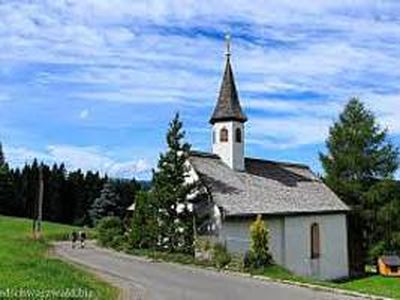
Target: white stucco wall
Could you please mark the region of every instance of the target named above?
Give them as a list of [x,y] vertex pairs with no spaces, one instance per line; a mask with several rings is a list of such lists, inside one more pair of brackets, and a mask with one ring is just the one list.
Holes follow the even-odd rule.
[[[270,240],[269,245],[271,253],[275,262],[300,275],[310,276],[321,279],[331,279],[348,277],[347,231],[346,218],[345,214],[327,214],[325,215],[291,216],[281,217],[272,217],[266,218],[270,232]],[[250,242],[249,233],[249,226],[253,220],[227,220],[223,222],[219,237],[221,241],[226,241],[229,250],[233,252],[243,253],[249,249]],[[320,236],[321,250],[320,258],[316,259],[310,259],[311,249],[311,235],[310,228],[313,223],[318,223],[320,228]]]
[[[244,124],[239,122],[231,121],[226,122],[218,122],[213,125],[212,131],[212,135],[216,134],[215,135],[215,141],[212,140],[212,152],[217,155],[221,157],[222,161],[227,164],[230,168],[241,171],[244,170],[244,138],[245,140]],[[220,130],[225,127],[228,131],[228,142],[220,142]],[[235,132],[237,128],[240,128],[242,133],[242,143],[237,143],[235,139]]]
[[[219,235],[221,241],[226,242],[229,250],[236,253],[240,253],[244,254],[249,249],[250,245],[250,240],[249,229],[251,224],[254,220],[230,220],[224,221],[220,230]],[[268,225],[270,233],[270,238],[269,245],[271,254],[276,262],[282,265],[283,242],[283,218],[268,218]]]
[[[339,278],[348,276],[347,230],[346,216],[343,214],[330,214],[328,215],[300,216],[294,217],[285,217],[285,254],[284,263],[287,268],[296,273],[323,279],[328,279]],[[320,230],[320,259],[310,259],[311,245],[311,239],[310,228],[313,223],[318,223]]]

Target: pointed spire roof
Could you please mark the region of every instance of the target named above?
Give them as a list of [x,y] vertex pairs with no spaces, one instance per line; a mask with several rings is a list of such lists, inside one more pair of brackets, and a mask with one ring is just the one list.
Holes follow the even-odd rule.
[[230,61],[230,43],[228,39],[227,43],[226,64],[222,82],[219,95],[218,100],[211,118],[209,123],[213,124],[219,121],[232,121],[247,122],[247,117],[243,112],[241,108],[239,99],[236,87],[233,73]]

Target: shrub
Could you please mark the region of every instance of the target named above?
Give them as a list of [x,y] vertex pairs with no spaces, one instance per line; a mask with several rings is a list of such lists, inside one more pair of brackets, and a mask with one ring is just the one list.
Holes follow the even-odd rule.
[[118,236],[114,236],[109,246],[119,251],[121,251],[126,250],[127,246],[127,240],[128,240],[126,235],[116,235]]
[[208,261],[212,260],[212,251],[213,249],[212,244],[209,238],[207,237],[197,237],[195,241],[195,257],[197,260],[204,261]]
[[113,216],[109,217],[106,217],[100,220],[96,226],[97,234],[97,239],[100,245],[108,247],[117,247],[121,243],[123,236],[124,231],[122,221],[118,217]]
[[256,261],[254,253],[251,251],[247,251],[244,255],[243,260],[243,264],[245,269],[252,269],[256,263],[254,262]]
[[236,254],[236,253],[231,255],[231,260],[228,266],[229,270],[240,272],[242,272],[246,270],[244,266],[244,256],[241,254]]
[[268,265],[272,263],[272,258],[269,252],[268,243],[268,237],[269,237],[267,225],[262,219],[261,215],[258,215],[256,220],[251,224],[250,228],[251,242],[250,251],[247,252],[244,258],[244,265],[248,268],[258,268],[263,267]]
[[227,249],[226,245],[221,243],[215,243],[213,247],[213,262],[215,266],[219,269],[221,269],[228,265],[231,261],[231,256]]

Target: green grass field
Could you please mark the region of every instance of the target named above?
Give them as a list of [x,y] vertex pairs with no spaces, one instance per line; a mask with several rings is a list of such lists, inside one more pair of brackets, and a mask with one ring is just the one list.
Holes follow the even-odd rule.
[[372,276],[354,280],[339,284],[337,285],[341,288],[355,291],[377,295],[383,296],[395,299],[400,299],[400,278],[386,277],[376,275]]
[[376,275],[372,275],[364,278],[354,279],[340,283],[327,282],[323,281],[317,281],[312,279],[295,275],[278,266],[272,266],[256,273],[261,275],[276,279],[293,281],[297,282],[313,284],[359,292],[369,294],[387,297],[395,299],[400,299],[400,278],[386,277]]
[[[47,252],[50,248],[49,241],[56,240],[65,239],[74,227],[57,224],[44,222],[43,227],[44,237],[42,241],[34,241],[31,237],[31,231],[32,221],[24,219],[0,216],[0,297],[7,289],[14,290],[32,291],[33,294],[45,292],[68,292],[72,291],[73,293],[88,292],[96,299],[116,299],[118,295],[118,290],[92,275],[56,258],[50,257]],[[38,299],[39,295],[31,298]]]

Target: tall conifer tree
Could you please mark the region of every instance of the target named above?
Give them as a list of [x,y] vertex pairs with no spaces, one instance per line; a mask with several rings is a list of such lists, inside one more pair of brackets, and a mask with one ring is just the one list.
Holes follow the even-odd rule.
[[167,151],[160,155],[157,171],[153,175],[153,194],[160,209],[159,218],[161,226],[160,230],[162,246],[172,252],[177,251],[191,252],[193,245],[193,230],[192,215],[190,211],[190,206],[188,202],[188,195],[193,191],[194,187],[190,184],[186,184],[185,180],[189,171],[186,163],[190,149],[190,145],[184,141],[185,132],[183,130],[183,125],[179,117],[177,113],[170,123],[166,137],[167,147]]
[[101,192],[99,197],[95,199],[90,211],[90,214],[93,224],[95,224],[102,218],[108,216],[115,216],[118,209],[117,204],[119,201],[119,195],[115,191],[113,186],[111,182],[106,182]]
[[367,194],[376,183],[383,179],[392,178],[398,166],[398,150],[387,139],[387,132],[378,125],[373,113],[367,109],[361,101],[352,97],[345,107],[339,118],[330,129],[329,137],[326,143],[328,154],[320,154],[320,159],[325,172],[325,181],[331,189],[337,193],[342,200],[352,208],[349,220],[350,265],[352,272],[363,272],[366,255],[366,251],[369,246],[367,237],[371,227],[364,215],[367,204]]
[[4,166],[5,164],[5,159],[2,146],[2,144],[0,141],[0,167]]
[[10,171],[5,159],[1,143],[0,144],[0,214],[6,214],[11,215],[16,212],[16,206],[13,200],[13,193],[12,184]]
[[133,213],[131,224],[131,231],[129,236],[130,244],[132,248],[147,248],[154,249],[157,245],[159,238],[159,231],[158,214],[159,208],[155,204],[153,193],[144,191],[139,191],[136,197],[135,204],[135,209]]

